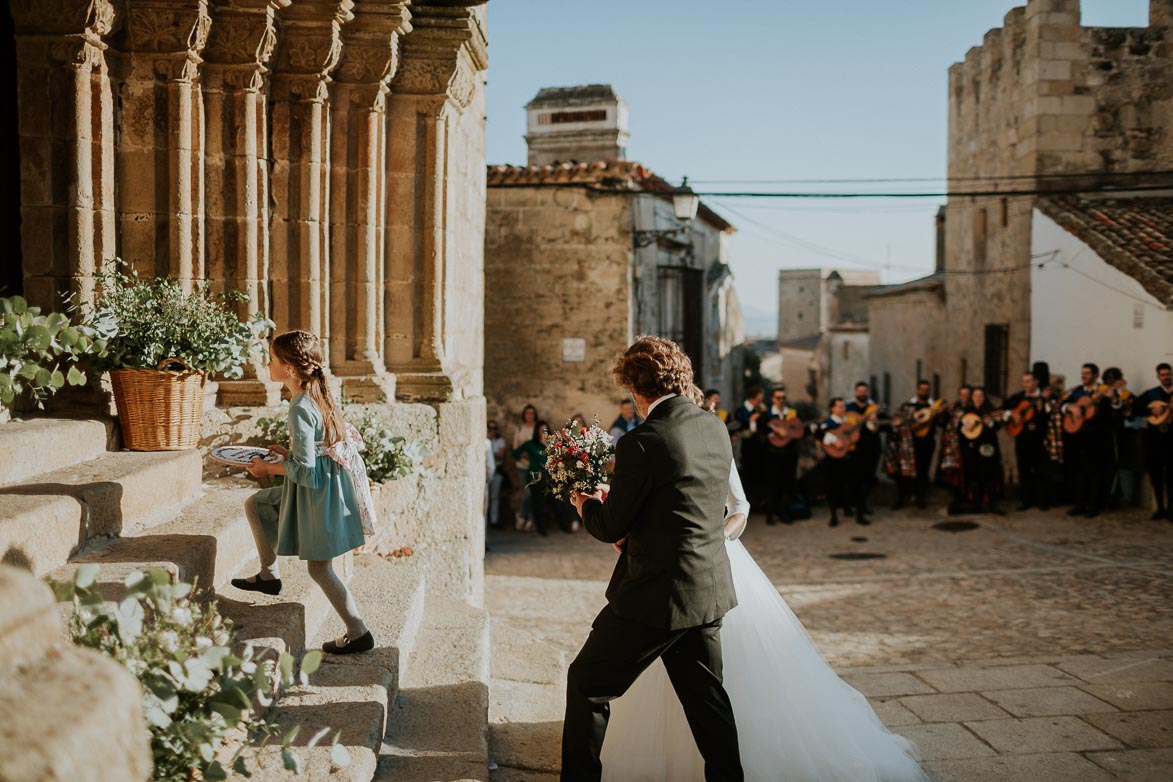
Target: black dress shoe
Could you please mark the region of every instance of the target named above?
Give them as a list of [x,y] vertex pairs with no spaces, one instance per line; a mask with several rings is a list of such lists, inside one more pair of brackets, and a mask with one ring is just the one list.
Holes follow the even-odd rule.
[[775,525],[779,522],[772,516],[767,516],[766,521],[766,525],[771,526]]
[[836,527],[839,525],[839,521],[837,517],[832,516],[829,522],[829,527]]
[[1083,515],[1087,518],[1094,518],[1100,516],[1100,511],[1096,509],[1088,509]]
[[871,524],[871,521],[864,515],[860,513],[856,519],[856,524],[866,526]]
[[1024,503],[1018,505],[1015,510],[1020,512],[1028,510],[1033,506],[1029,504]]
[[259,574],[248,579],[237,578],[232,579],[230,583],[235,587],[244,591],[248,591],[259,592],[270,595],[278,595],[281,591],[282,587],[282,583],[281,579],[262,579]]
[[1074,517],[1081,516],[1085,514],[1085,510],[1080,506],[1075,506],[1067,511],[1067,516]]
[[374,639],[369,629],[365,634],[353,640],[348,639],[344,635],[345,643],[341,644],[335,641],[328,641],[322,644],[322,651],[332,654],[341,655],[351,654],[369,651],[374,648]]

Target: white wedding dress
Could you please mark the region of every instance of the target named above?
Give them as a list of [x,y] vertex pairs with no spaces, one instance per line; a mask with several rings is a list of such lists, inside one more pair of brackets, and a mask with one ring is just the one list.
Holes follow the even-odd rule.
[[[792,611],[741,543],[734,538],[726,543],[739,605],[726,615],[721,631],[724,684],[732,702],[738,730],[740,753],[747,782],[899,782],[928,780],[916,761],[913,744],[885,728],[863,696],[840,679],[826,663]],[[704,782],[703,763],[681,707],[661,661],[654,662],[625,694],[614,701],[602,753],[605,782]],[[740,513],[748,519],[749,508],[734,464],[730,479],[730,517]],[[736,538],[741,529],[726,534]]]

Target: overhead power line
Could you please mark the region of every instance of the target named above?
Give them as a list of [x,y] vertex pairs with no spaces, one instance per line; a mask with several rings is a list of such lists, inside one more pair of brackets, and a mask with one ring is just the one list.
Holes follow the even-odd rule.
[[938,176],[934,177],[902,177],[783,179],[692,179],[693,184],[847,184],[943,182],[978,182],[1001,181],[1084,179],[1098,177],[1108,177],[1114,180],[1160,176],[1173,176],[1173,170],[1162,170],[1158,171],[1106,173],[1071,173],[973,176],[963,177]]
[[1039,195],[1070,195],[1173,191],[1173,181],[1167,184],[1126,186],[1111,188],[1047,188],[1020,190],[981,190],[926,192],[819,192],[719,191],[696,191],[696,195],[705,198],[766,198],[789,199],[851,199],[874,198],[946,198],[969,197],[1001,197]]

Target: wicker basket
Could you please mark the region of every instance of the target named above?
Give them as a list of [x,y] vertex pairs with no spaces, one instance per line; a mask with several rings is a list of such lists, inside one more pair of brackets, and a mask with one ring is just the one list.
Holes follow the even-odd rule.
[[[205,377],[203,373],[191,370],[185,362],[175,357],[160,362],[157,370],[141,369],[119,369],[111,371],[114,395],[125,446],[131,450],[142,451],[158,451],[191,449],[196,447],[199,439],[203,405]],[[162,368],[176,364],[183,366],[183,371],[170,371]]]

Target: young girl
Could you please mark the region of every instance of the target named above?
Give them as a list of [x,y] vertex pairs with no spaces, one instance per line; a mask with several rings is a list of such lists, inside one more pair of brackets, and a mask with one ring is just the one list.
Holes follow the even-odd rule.
[[239,589],[279,595],[282,585],[275,556],[296,556],[308,561],[308,574],[317,583],[345,623],[346,633],[341,639],[323,644],[323,651],[341,655],[371,650],[375,642],[360,616],[351,594],[333,570],[332,559],[364,544],[364,533],[354,483],[343,467],[324,452],[324,448],[344,440],[347,430],[326,381],[325,359],[319,338],[305,331],[289,331],[272,340],[269,367],[271,379],[283,382],[291,395],[289,410],[290,449],[273,444],[269,449],[285,457],[283,464],[271,464],[258,458],[247,468],[253,476],[284,475],[284,485],[263,489],[245,500],[245,509],[259,553],[261,572],[247,579],[233,579],[231,583]]

